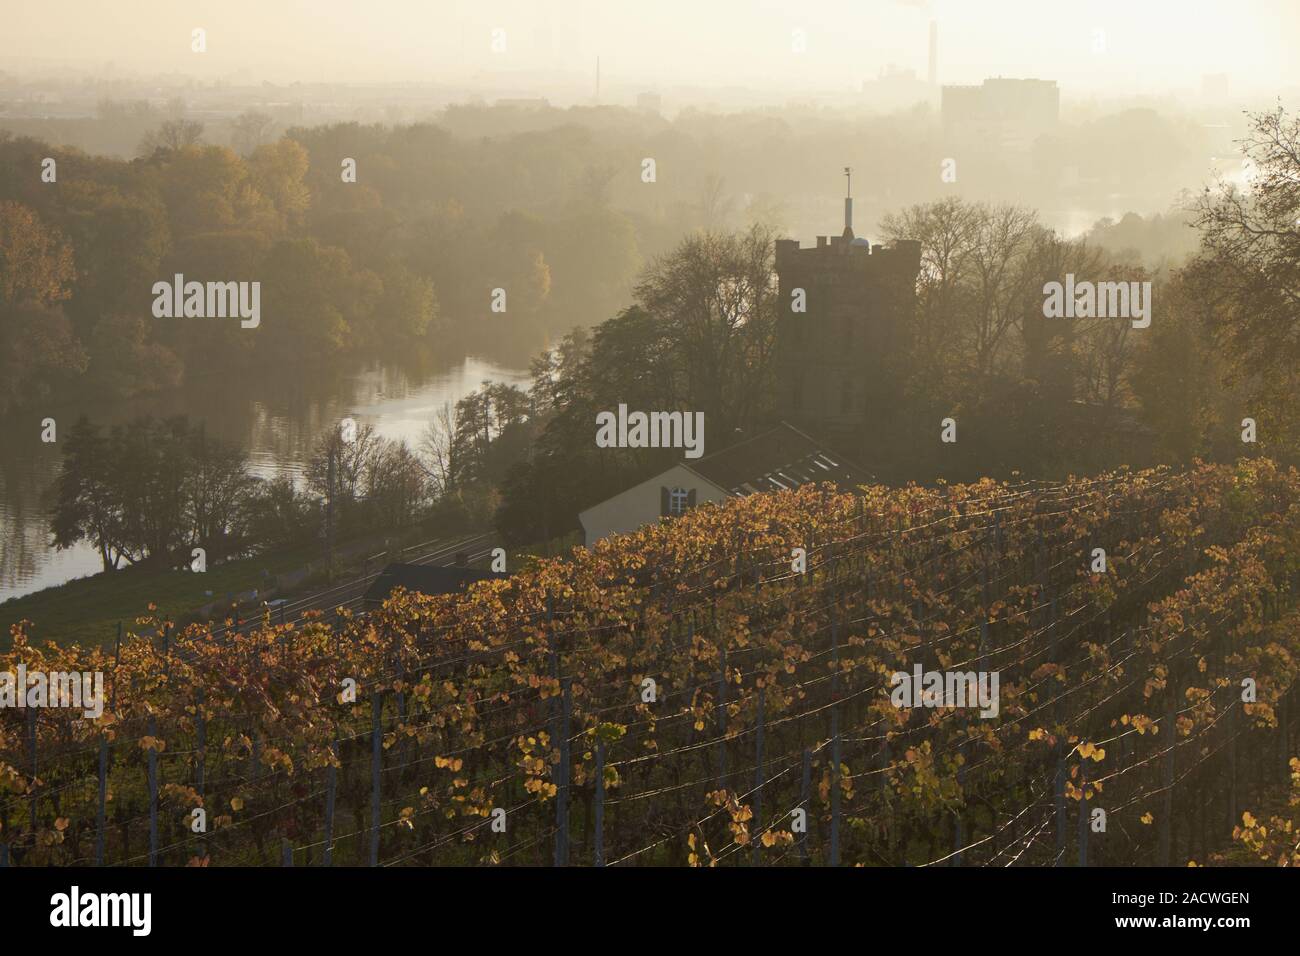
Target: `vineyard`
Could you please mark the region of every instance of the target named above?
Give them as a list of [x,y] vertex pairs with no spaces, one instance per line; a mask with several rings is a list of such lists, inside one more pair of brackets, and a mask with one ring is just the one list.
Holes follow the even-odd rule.
[[[864,488],[857,496],[814,487],[727,501],[448,597],[399,594],[365,616],[345,610],[214,637],[204,625],[178,631],[148,617],[115,648],[33,646],[20,625],[0,670],[103,672],[108,703],[99,721],[57,708],[0,709],[0,861],[12,865],[918,865],[1013,866],[1215,863],[1235,843],[1260,862],[1277,862],[1275,845],[1247,812],[1286,783],[1300,723],[1294,688],[1300,667],[1300,476],[1261,459],[1181,470],[1124,471],[1072,481]],[[998,674],[997,716],[969,707],[898,707],[891,699],[891,674],[927,670]]]

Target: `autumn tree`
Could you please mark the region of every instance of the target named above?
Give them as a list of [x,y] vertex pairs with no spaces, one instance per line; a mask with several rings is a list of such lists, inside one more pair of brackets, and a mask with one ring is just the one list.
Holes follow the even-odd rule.
[[203,137],[204,127],[201,122],[180,118],[164,120],[159,127],[146,133],[139,144],[138,153],[142,156],[151,156],[159,151],[174,152],[198,144]]
[[60,234],[46,226],[33,210],[17,202],[3,201],[0,205],[0,310],[9,309],[21,302],[46,307],[65,300],[72,294],[69,287],[75,277],[72,249]]
[[82,418],[63,436],[63,463],[56,485],[50,528],[57,548],[68,548],[85,539],[95,546],[105,571],[127,564],[187,565],[192,547],[204,547],[214,559],[254,546],[256,542],[245,519],[258,482],[247,471],[246,453],[207,436],[202,426],[192,426],[183,416],[164,420],[145,417],[106,431]]
[[62,549],[71,547],[83,540],[89,541],[99,554],[104,572],[120,567],[124,551],[125,519],[113,486],[113,451],[102,430],[82,417],[63,436],[63,463],[55,488],[56,505],[51,517],[51,531],[55,548]]
[[673,252],[650,263],[634,290],[636,301],[659,329],[680,377],[680,399],[687,410],[704,412],[713,434],[721,438],[736,429],[750,426],[769,410],[772,396],[777,292],[773,268],[773,236],[765,226],[757,225],[742,233],[697,233],[686,238]]
[[1205,191],[1196,204],[1195,224],[1201,232],[1202,246],[1196,271],[1200,291],[1215,307],[1209,318],[1208,331],[1230,359],[1228,373],[1232,381],[1246,385],[1250,394],[1254,418],[1268,421],[1267,433],[1277,437],[1280,445],[1293,451],[1300,449],[1300,426],[1297,422],[1295,395],[1300,382],[1300,244],[1300,118],[1288,116],[1280,106],[1271,111],[1253,115],[1242,149],[1251,177],[1247,189],[1222,183]]
[[61,305],[70,295],[75,273],[71,248],[57,231],[46,226],[34,210],[14,201],[0,201],[0,409],[46,397],[58,382],[85,371],[87,355]]
[[242,155],[247,155],[270,141],[275,121],[270,115],[257,110],[246,110],[232,121],[231,143],[234,149]]

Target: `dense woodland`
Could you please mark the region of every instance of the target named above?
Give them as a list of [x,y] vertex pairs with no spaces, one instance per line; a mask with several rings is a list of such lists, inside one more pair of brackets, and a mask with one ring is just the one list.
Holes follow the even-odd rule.
[[[552,334],[615,312],[641,260],[632,223],[571,183],[565,200],[535,212],[523,207],[484,217],[466,173],[483,163],[476,150],[432,126],[388,128],[349,125],[289,132],[243,153],[204,143],[200,124],[168,120],[143,144],[146,154],[130,161],[107,159],[0,133],[0,247],[5,257],[0,295],[0,360],[5,371],[1,409],[64,396],[79,388],[115,398],[175,387],[199,375],[320,374],[329,361],[364,355],[459,357],[469,351],[497,351],[522,362]],[[152,283],[177,272],[197,281],[258,280],[266,292],[262,308],[277,319],[254,335],[234,324],[210,320],[155,321],[151,316]],[[490,311],[492,289],[508,290],[508,309],[503,315]],[[44,157],[56,160],[58,184],[41,182]],[[357,183],[342,182],[344,158],[357,160]]]
[[[862,116],[803,109],[721,115],[687,109],[672,120],[620,108],[528,109],[458,105],[410,126],[346,123],[306,128],[279,109],[199,122],[178,98],[161,105],[106,100],[85,120],[12,120],[0,132],[0,229],[8,259],[0,299],[0,359],[5,371],[0,411],[81,390],[111,397],[171,388],[202,374],[261,373],[362,354],[457,356],[475,350],[523,362],[557,335],[606,320],[628,305],[638,271],[694,231],[740,231],[756,223],[806,238],[838,221],[836,171],[843,162],[856,166],[860,214],[871,220],[911,202],[953,194],[933,173],[939,158],[954,151],[927,110],[888,116]],[[1106,116],[1085,112],[1042,142],[1029,167],[1012,174],[965,143],[959,194],[1007,198],[1036,209],[1067,203],[1093,209],[1120,187],[1137,208],[1161,207],[1173,199],[1169,183],[1199,183],[1206,149],[1198,123],[1148,110],[1129,110]],[[179,272],[195,280],[257,277],[265,287],[273,326],[252,337],[218,323],[149,321],[152,282]],[[1132,217],[1100,225],[1105,244],[1130,249],[1150,264],[1183,255],[1193,244],[1177,215],[1159,224]],[[1083,173],[1086,189],[1061,190],[1059,179],[1065,163]],[[488,311],[493,288],[510,291],[506,315]],[[340,166],[347,157],[357,161],[356,183],[343,183]],[[57,162],[57,183],[41,180],[45,157]],[[640,178],[645,156],[658,164],[653,184]]]
[[[702,196],[638,210],[611,203],[638,167],[578,163],[595,135],[583,127],[521,131],[473,140],[434,125],[292,128],[270,142],[272,123],[250,118],[235,149],[205,144],[200,124],[171,118],[144,135],[135,160],[95,158],[21,138],[0,142],[0,358],[5,404],[25,406],[68,390],[91,388],[110,396],[174,387],[196,374],[329,374],[330,364],[363,354],[475,348],[487,341],[535,342],[531,389],[489,384],[434,418],[421,448],[364,447],[365,522],[400,525],[440,507],[497,527],[511,543],[538,542],[572,530],[578,510],[650,473],[669,453],[596,449],[591,437],[595,412],[619,405],[705,412],[713,448],[775,421],[773,239],[781,234],[779,205],[754,199],[739,211],[719,178],[704,180]],[[1295,451],[1296,298],[1300,275],[1297,241],[1297,121],[1279,111],[1254,116],[1243,151],[1257,174],[1249,193],[1215,184],[1168,216],[1104,220],[1080,238],[1062,238],[1028,205],[947,198],[892,209],[880,222],[883,238],[919,238],[924,252],[917,307],[904,348],[888,358],[898,397],[865,447],[848,449],[884,481],[1024,475],[1053,478],[1108,467],[1264,452],[1285,459]],[[196,521],[178,504],[170,528],[146,548],[141,533],[104,535],[92,529],[140,527],[158,511],[140,498],[95,494],[78,477],[78,441],[94,447],[90,424],[70,444],[54,530],[60,542],[97,539],[107,567],[200,544],[228,554],[314,531],[324,489],[240,484],[219,520]],[[179,271],[190,278],[260,278],[264,326],[250,332],[234,321],[149,318],[152,281]],[[1154,320],[1147,330],[1116,319],[1066,322],[1042,318],[1043,284],[1065,275],[1153,282]],[[932,437],[950,414],[970,438],[946,450]],[[488,182],[514,184],[489,207],[480,199]],[[45,155],[58,159],[58,186],[40,181]],[[357,160],[358,182],[342,183],[339,157]],[[491,289],[508,289],[507,313],[490,312]],[[689,115],[658,133],[670,141],[692,127]],[[1259,442],[1242,445],[1244,418],[1256,420]],[[136,472],[167,465],[158,455],[136,459]],[[143,421],[127,429],[144,434],[162,426]]]

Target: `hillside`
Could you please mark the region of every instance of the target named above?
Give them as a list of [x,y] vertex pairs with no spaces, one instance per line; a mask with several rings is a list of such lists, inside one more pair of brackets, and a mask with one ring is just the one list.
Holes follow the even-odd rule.
[[[1294,690],[1300,634],[1294,599],[1300,563],[1300,476],[1263,459],[1173,471],[1118,472],[1068,481],[866,488],[857,496],[816,488],[731,500],[446,598],[399,594],[373,615],[332,614],[217,641],[196,624],[163,645],[135,638],[114,649],[30,645],[19,627],[0,670],[103,671],[109,703],[99,722],[66,710],[0,709],[0,838],[14,863],[231,864],[813,864],[1092,865],[1211,862],[1232,843],[1232,823],[1287,776],[1297,721]],[[997,676],[996,708],[896,705],[891,674],[921,671]]]

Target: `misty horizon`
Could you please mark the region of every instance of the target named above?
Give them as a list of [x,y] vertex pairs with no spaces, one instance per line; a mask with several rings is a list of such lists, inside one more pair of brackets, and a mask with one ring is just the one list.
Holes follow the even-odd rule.
[[[937,84],[974,84],[993,76],[1049,78],[1061,84],[1063,98],[1197,96],[1208,77],[1223,77],[1233,98],[1278,97],[1300,87],[1300,66],[1285,38],[1300,30],[1300,8],[1283,0],[1247,0],[1226,10],[1209,2],[1129,4],[1104,0],[1083,11],[1019,0],[977,6],[939,0],[881,0],[873,4],[722,3],[699,6],[672,0],[646,8],[610,8],[594,3],[379,3],[386,16],[361,18],[341,0],[266,6],[242,2],[181,8],[156,0],[134,4],[129,20],[113,8],[58,0],[47,5],[15,9],[0,40],[0,70],[22,80],[78,77],[125,81],[179,76],[202,84],[327,84],[341,87],[392,84],[442,84],[484,93],[525,88],[560,105],[621,99],[633,91],[749,92],[758,102],[780,102],[806,95],[856,92],[883,75],[928,79],[931,22],[938,31]],[[206,51],[191,50],[193,29],[206,31]]]

